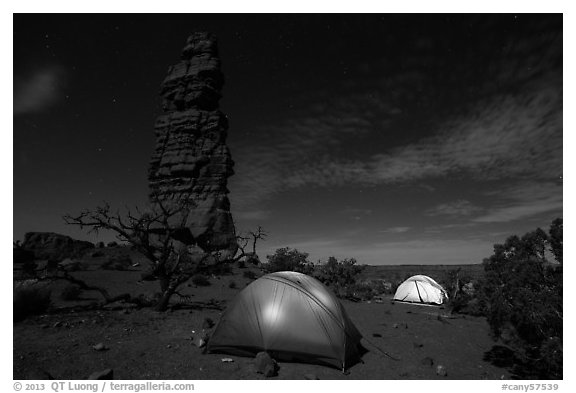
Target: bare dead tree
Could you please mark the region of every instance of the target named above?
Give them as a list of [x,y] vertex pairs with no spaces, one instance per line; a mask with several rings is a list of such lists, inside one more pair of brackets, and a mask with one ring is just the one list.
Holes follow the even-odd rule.
[[252,254],[256,256],[256,245],[258,240],[264,240],[268,235],[260,225],[255,232],[250,230],[249,234],[251,235],[252,239]]
[[[208,258],[219,263],[219,254],[205,251],[198,247],[190,231],[181,224],[178,215],[190,209],[189,205],[180,204],[174,208],[168,208],[156,197],[151,207],[147,212],[143,212],[138,208],[128,209],[124,215],[119,211],[113,211],[108,203],[91,210],[84,210],[79,215],[73,216],[68,214],[63,217],[67,224],[78,226],[82,229],[88,228],[88,232],[97,233],[102,230],[108,230],[116,233],[117,238],[130,244],[139,252],[147,258],[151,266],[149,278],[159,281],[161,296],[155,307],[159,312],[167,309],[170,299],[177,291],[179,286],[186,282],[194,275],[202,271]],[[194,246],[199,252],[193,255],[188,252],[188,246]]]
[[[257,258],[256,249],[258,240],[264,240],[269,234],[259,225],[256,231],[249,231],[244,235],[237,235],[237,242],[239,251],[235,257],[233,261],[238,261],[243,258],[248,259],[253,258]],[[247,252],[246,249],[249,245],[251,240],[252,252]]]

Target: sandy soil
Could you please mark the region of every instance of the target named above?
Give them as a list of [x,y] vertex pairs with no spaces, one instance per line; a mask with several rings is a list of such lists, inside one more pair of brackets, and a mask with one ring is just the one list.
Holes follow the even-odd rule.
[[[251,358],[214,354],[204,354],[195,344],[201,333],[203,321],[208,317],[217,322],[227,303],[251,281],[241,275],[245,269],[234,269],[234,275],[211,279],[212,286],[195,288],[192,284],[182,291],[193,296],[166,313],[159,313],[147,308],[135,309],[119,303],[110,305],[104,310],[83,310],[74,306],[86,305],[99,299],[97,293],[86,293],[82,301],[66,302],[58,299],[57,294],[63,284],[54,288],[54,310],[49,314],[32,317],[14,324],[13,343],[14,379],[32,379],[38,376],[39,369],[58,379],[84,379],[94,372],[109,368],[113,369],[115,379],[180,379],[195,380],[218,379],[263,379],[262,375],[254,372]],[[304,379],[311,374],[320,379],[506,379],[511,377],[505,369],[497,367],[483,360],[484,354],[495,344],[489,336],[488,324],[484,318],[449,316],[444,308],[386,302],[380,303],[357,303],[342,301],[352,320],[365,337],[363,343],[368,351],[363,357],[363,362],[352,366],[347,374],[332,368],[308,364],[280,363],[279,375],[272,379]],[[113,295],[123,292],[150,294],[156,290],[156,283],[137,283],[141,272],[139,267],[129,272],[96,270],[74,273],[88,282],[106,286]],[[445,366],[447,376],[436,375],[437,365]],[[94,350],[93,345],[102,343],[109,349],[101,351]],[[233,358],[233,362],[225,363],[220,360],[225,357]],[[431,358],[434,365],[425,364],[424,358]],[[399,359],[394,360],[384,355],[381,350]],[[237,288],[228,288],[231,281],[235,282]]]

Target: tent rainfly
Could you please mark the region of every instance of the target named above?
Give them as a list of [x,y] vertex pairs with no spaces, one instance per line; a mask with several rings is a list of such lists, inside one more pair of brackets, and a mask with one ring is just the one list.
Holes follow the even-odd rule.
[[363,349],[360,343],[362,336],[349,318],[342,305],[331,291],[316,279],[301,273],[293,272],[277,272],[264,276],[253,282],[238,294],[222,316],[208,343],[208,353],[224,353],[242,356],[252,356],[261,351],[266,351],[274,358],[281,361],[314,363],[337,367],[344,370],[359,360]]
[[438,304],[442,304],[448,297],[447,293],[441,285],[428,276],[422,275],[415,275],[404,281],[398,288],[394,296],[394,300],[415,303]]

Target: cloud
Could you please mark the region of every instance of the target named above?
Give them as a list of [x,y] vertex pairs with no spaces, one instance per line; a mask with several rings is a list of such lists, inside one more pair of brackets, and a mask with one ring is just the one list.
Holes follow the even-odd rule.
[[[547,80],[532,86],[530,90],[520,94],[507,94],[491,97],[479,103],[465,114],[447,120],[438,126],[438,131],[432,136],[361,159],[345,159],[334,153],[346,147],[347,137],[356,129],[356,138],[371,131],[369,124],[355,117],[343,118],[338,122],[331,116],[291,121],[287,124],[270,129],[270,135],[284,135],[281,141],[270,140],[271,145],[250,150],[256,160],[243,164],[243,159],[239,159],[239,173],[251,173],[243,181],[247,182],[246,187],[261,191],[260,197],[280,190],[310,186],[319,187],[400,183],[451,175],[464,177],[471,176],[478,180],[490,180],[508,178],[550,179],[562,174],[562,92],[553,81]],[[254,182],[264,186],[259,187]]]
[[[422,54],[422,42],[404,57],[411,59],[406,69],[400,69],[388,58],[375,62],[366,79],[348,79],[331,90],[309,92],[301,101],[300,109],[274,124],[261,125],[255,134],[264,137],[250,145],[241,145],[234,155],[238,166],[230,187],[240,204],[255,204],[285,190],[320,187],[369,186],[387,184],[408,184],[424,180],[445,178],[484,181],[501,180],[542,182],[562,175],[562,94],[561,33],[548,22],[518,36],[503,37],[503,48],[494,54],[493,41],[479,47],[452,65],[433,48]],[[478,74],[478,52],[495,55],[483,63],[487,68],[485,74]],[[404,126],[411,137],[402,138]],[[360,145],[369,147],[360,151],[353,150]],[[447,66],[452,66],[454,72],[446,73]],[[445,78],[431,78],[440,72]],[[427,128],[421,131],[412,131],[416,127]]]
[[[427,227],[424,230],[425,233],[432,234],[444,234],[448,232],[446,231],[451,231],[456,230],[462,233],[463,229],[471,228],[477,225],[477,224],[470,222],[466,222],[464,223],[457,223],[451,224],[435,225]],[[468,237],[467,238],[474,235],[469,234],[465,236]]]
[[411,227],[401,226],[397,227],[392,227],[384,229],[379,231],[381,233],[392,233],[396,234],[408,232],[410,229],[411,231]]
[[476,223],[496,223],[509,222],[531,217],[546,213],[555,213],[562,216],[563,204],[562,188],[552,182],[542,184],[526,183],[496,191],[487,194],[497,199],[496,206],[490,210],[485,214],[471,220]]
[[467,222],[430,227],[426,231],[430,233],[440,232],[447,229],[470,227],[480,224],[495,223],[507,223],[537,216],[544,213],[562,215],[563,205],[562,187],[558,183],[549,181],[524,181],[519,183],[513,182],[503,187],[496,188],[490,191],[482,192],[481,195],[489,201],[491,207],[486,209],[475,205],[466,200],[460,200],[438,205],[424,212],[429,216],[441,216],[469,218]]
[[490,98],[479,104],[465,115],[450,119],[438,127],[438,132],[433,136],[374,155],[364,160],[343,160],[336,156],[327,156],[303,165],[295,165],[295,169],[282,184],[289,188],[308,186],[340,186],[348,184],[368,185],[412,182],[418,180],[456,175],[464,178],[471,176],[477,180],[490,180],[510,178],[529,178],[542,180],[558,177],[562,172],[562,90],[551,86],[538,85],[536,90],[520,95],[502,95]]
[[[381,108],[382,102],[380,98],[370,94],[353,94],[346,101],[339,97],[328,97],[315,92],[305,113],[296,114],[275,124],[260,126],[254,134],[258,136],[257,140],[244,139],[235,141],[231,134],[231,147],[235,162],[235,176],[230,179],[230,188],[235,196],[234,201],[240,208],[251,207],[279,192],[309,184],[305,177],[308,171],[314,172],[323,167],[329,170],[333,155],[340,153],[345,154],[350,151],[347,144],[373,132],[377,124],[375,116]],[[320,187],[334,184],[338,179],[328,180],[321,178],[315,178],[316,185]],[[390,117],[396,116],[392,107]],[[337,164],[336,172],[342,168]]]
[[13,111],[14,115],[22,115],[42,112],[57,102],[61,94],[62,80],[62,73],[60,68],[56,67],[48,67],[36,71],[24,77],[16,77],[14,81],[14,98]]
[[457,200],[457,201],[441,204],[438,205],[426,211],[425,214],[429,216],[451,216],[455,217],[462,216],[469,216],[473,214],[482,210],[483,209],[479,207],[466,200]]
[[466,173],[472,174],[478,179],[498,179],[510,177],[536,177],[540,179],[557,177],[562,171],[562,91],[551,86],[538,86],[537,90],[521,95],[503,95],[491,98],[482,103],[465,115],[449,120],[439,127],[440,131],[437,135],[372,157],[372,162],[366,166],[381,182],[393,182]]
[[373,155],[367,162],[345,162],[333,163],[332,167],[338,166],[344,175],[350,174],[365,182],[369,178],[382,183],[400,182],[463,173],[472,173],[476,178],[487,179],[498,179],[517,176],[543,179],[556,177],[562,173],[562,91],[557,81],[551,78],[534,85],[530,90],[520,94],[504,94],[491,97],[479,103],[463,115],[451,118],[438,126],[438,130],[433,136],[392,149],[387,152]]
[[234,213],[234,218],[237,219],[248,221],[260,221],[265,220],[269,218],[271,214],[271,211],[267,210],[253,210],[249,211],[238,211]]

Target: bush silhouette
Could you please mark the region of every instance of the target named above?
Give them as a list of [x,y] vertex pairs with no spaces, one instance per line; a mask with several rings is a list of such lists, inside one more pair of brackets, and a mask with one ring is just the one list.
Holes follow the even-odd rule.
[[334,290],[338,297],[343,297],[367,299],[372,298],[373,289],[370,284],[356,284],[357,277],[363,268],[357,265],[357,261],[353,258],[338,261],[335,257],[329,257],[326,263],[315,266],[314,276],[320,281]]
[[[495,244],[493,255],[484,260],[485,279],[481,287],[480,300],[485,302],[487,318],[494,336],[516,350],[519,356],[530,369],[531,377],[543,379],[562,379],[562,336],[563,316],[562,293],[562,253],[557,251],[562,245],[562,220],[555,220],[552,226],[550,236],[540,229],[528,233],[521,237],[515,236],[509,237],[504,244]],[[555,264],[546,259],[547,251],[551,248],[556,260]]]
[[38,285],[33,284],[29,285],[23,285],[14,289],[13,302],[13,318],[15,322],[23,320],[28,316],[41,314],[47,311],[51,303],[51,292],[49,289]]
[[268,262],[264,267],[270,273],[282,271],[291,271],[300,272],[306,274],[310,273],[313,269],[311,264],[307,259],[309,254],[300,252],[296,249],[291,249],[289,247],[277,249],[273,255],[267,255]]

